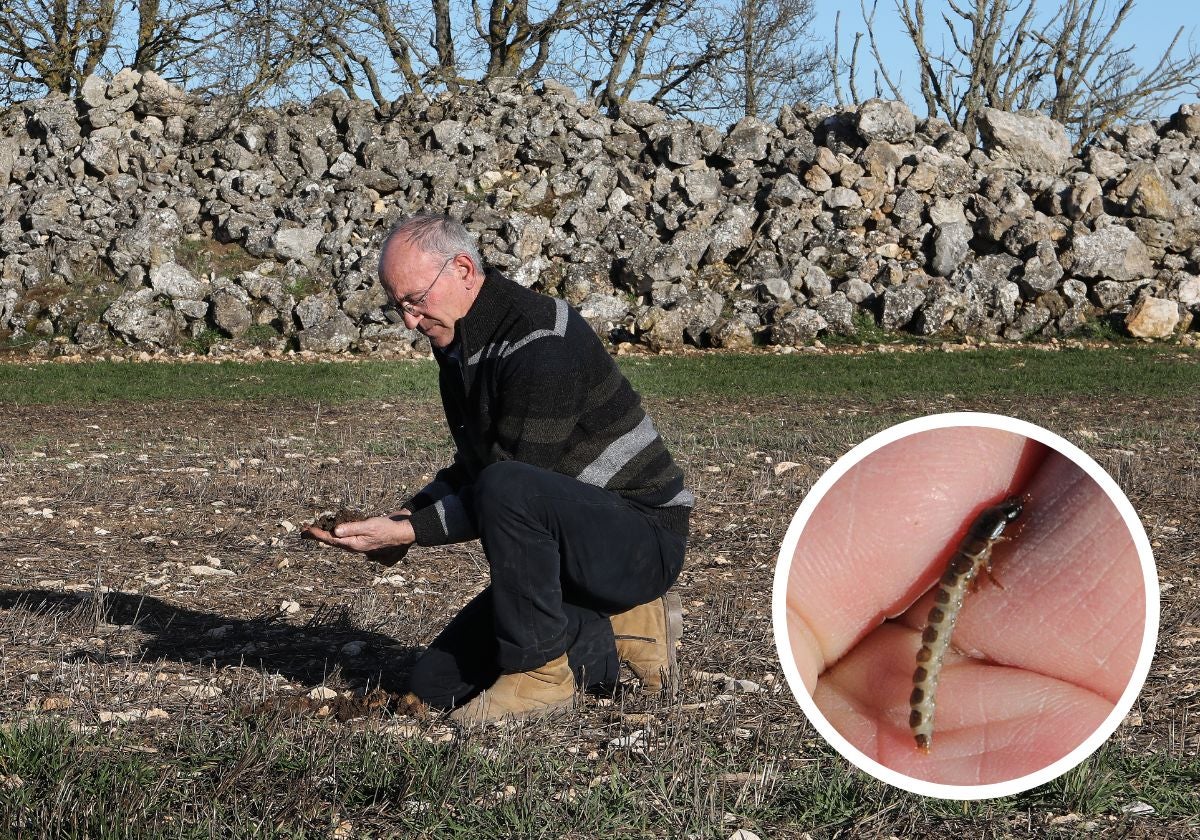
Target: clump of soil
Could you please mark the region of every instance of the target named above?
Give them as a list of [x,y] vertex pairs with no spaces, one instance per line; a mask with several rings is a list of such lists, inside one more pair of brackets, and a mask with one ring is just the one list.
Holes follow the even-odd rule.
[[[314,528],[331,533],[335,527],[342,524],[360,521],[369,518],[369,514],[359,509],[351,508],[342,508],[335,512],[326,512],[317,517],[314,522],[301,528],[300,535],[301,539],[318,539],[313,532]],[[364,553],[367,558],[384,566],[390,567],[395,565],[407,555],[409,549],[408,545],[388,547]]]

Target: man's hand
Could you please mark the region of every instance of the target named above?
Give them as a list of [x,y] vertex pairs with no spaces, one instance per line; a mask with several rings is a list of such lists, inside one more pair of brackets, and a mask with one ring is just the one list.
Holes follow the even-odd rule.
[[405,555],[416,538],[409,517],[412,513],[407,509],[402,509],[389,515],[372,517],[358,521],[341,523],[328,530],[313,525],[305,529],[305,535],[328,545],[367,555],[371,559],[391,566]]

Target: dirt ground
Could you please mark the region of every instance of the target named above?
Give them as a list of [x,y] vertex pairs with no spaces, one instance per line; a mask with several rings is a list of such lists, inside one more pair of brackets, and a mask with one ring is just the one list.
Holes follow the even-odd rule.
[[[222,716],[239,709],[271,706],[360,725],[409,726],[397,699],[407,667],[444,622],[486,582],[486,568],[478,543],[414,551],[392,569],[298,539],[299,527],[323,512],[346,506],[388,511],[425,483],[451,453],[437,404],[377,402],[334,406],[221,402],[147,406],[113,403],[92,407],[0,407],[0,721],[34,714],[66,718],[81,727],[125,728],[152,740],[186,716]],[[1071,439],[1109,470],[1137,508],[1153,545],[1163,592],[1160,646],[1144,692],[1115,738],[1141,751],[1195,756],[1200,744],[1200,585],[1196,517],[1200,504],[1200,419],[1193,396],[1169,403],[1134,400],[1041,399],[969,404],[949,398],[934,406],[908,401],[877,404],[800,399],[712,405],[707,399],[652,401],[647,405],[698,497],[688,561],[677,587],[688,613],[681,662],[686,676],[683,712],[662,710],[630,694],[584,704],[581,721],[565,724],[579,749],[598,751],[656,717],[691,712],[724,732],[745,774],[770,763],[784,770],[815,737],[785,685],[771,633],[771,588],[776,556],[789,520],[808,487],[850,446],[897,421],[937,410],[984,410],[1023,416]]]

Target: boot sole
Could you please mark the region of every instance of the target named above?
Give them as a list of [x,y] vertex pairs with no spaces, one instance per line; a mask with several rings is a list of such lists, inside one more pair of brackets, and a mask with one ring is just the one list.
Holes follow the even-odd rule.
[[519,711],[511,711],[495,717],[480,717],[476,715],[464,718],[455,714],[465,707],[451,711],[447,718],[465,728],[482,728],[494,725],[501,725],[505,723],[549,719],[564,714],[573,708],[575,703],[575,697],[574,696],[534,709]]

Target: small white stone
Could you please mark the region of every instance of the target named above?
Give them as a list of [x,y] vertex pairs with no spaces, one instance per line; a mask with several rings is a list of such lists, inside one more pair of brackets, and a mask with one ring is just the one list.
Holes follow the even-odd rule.
[[194,565],[189,567],[189,571],[194,575],[199,576],[220,576],[225,577],[234,576],[235,574],[232,570],[216,568],[209,566]]
[[202,700],[207,699],[212,699],[223,694],[223,690],[217,686],[205,685],[197,685],[195,686],[184,686],[179,689],[179,694],[185,697],[189,697]]
[[738,829],[730,836],[729,840],[760,840],[758,835],[746,829]]

